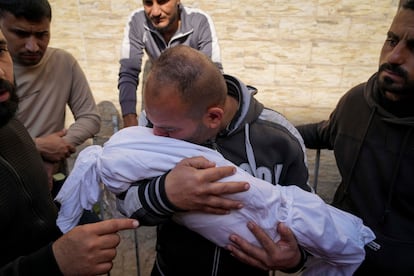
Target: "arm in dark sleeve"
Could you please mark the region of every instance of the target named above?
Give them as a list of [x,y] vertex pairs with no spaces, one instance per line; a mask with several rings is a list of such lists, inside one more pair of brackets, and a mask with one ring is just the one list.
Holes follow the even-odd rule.
[[307,166],[303,159],[298,158],[293,162],[291,163],[287,169],[287,172],[285,176],[280,184],[284,186],[294,185],[306,191],[311,192],[312,190],[308,182],[309,175]]
[[16,275],[20,276],[39,275],[62,275],[58,266],[55,259],[52,248],[52,242],[50,244],[29,255],[20,257],[0,268],[0,276],[11,276]]
[[297,126],[297,128],[301,135],[307,148],[315,149],[320,148],[321,140],[320,134],[319,129],[320,131],[320,125],[324,123],[322,122],[318,123],[314,123],[301,125]]
[[[327,149],[332,150],[335,143],[335,140],[338,132],[339,126],[349,111],[347,107],[351,103],[347,103],[350,97],[350,93],[348,92],[340,99],[337,105],[333,111],[330,115],[328,120],[324,120],[317,123],[313,123],[296,126],[304,141],[306,147],[312,149]],[[358,88],[354,90],[358,93]]]
[[117,206],[119,211],[126,216],[133,218],[138,219],[141,225],[151,226],[159,224],[171,218],[171,217],[176,211],[180,211],[180,209],[174,206],[167,197],[165,190],[165,179],[168,173],[148,181],[140,181],[131,186],[127,191],[122,194],[117,196]]
[[124,32],[124,37],[121,46],[121,50],[120,67],[118,77],[119,103],[120,102],[122,116],[129,114],[137,114],[136,110],[137,96],[137,89],[139,82],[139,75],[141,71],[142,62],[144,54],[145,45],[143,40],[144,32],[143,24],[144,24],[145,17],[142,13],[137,13],[130,18],[126,25]]
[[283,151],[284,161],[281,174],[279,180],[277,184],[284,186],[294,185],[306,191],[313,191],[309,185],[308,181],[309,175],[308,168],[306,160],[306,152],[303,143],[298,139],[294,139],[289,142],[283,145],[282,149],[284,150],[280,149],[281,154]]

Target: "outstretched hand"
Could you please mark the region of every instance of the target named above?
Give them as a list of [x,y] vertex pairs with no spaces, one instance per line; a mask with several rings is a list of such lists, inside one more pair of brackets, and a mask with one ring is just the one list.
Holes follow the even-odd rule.
[[243,207],[242,202],[224,198],[223,195],[241,192],[243,192],[249,189],[249,184],[246,182],[217,182],[223,178],[232,175],[236,172],[235,167],[229,166],[219,167],[215,167],[215,163],[209,161],[203,157],[184,158],[167,176],[165,182],[166,192],[169,200],[176,206],[181,209],[191,211],[198,211],[216,214],[226,214],[233,209],[239,209]]
[[280,241],[275,242],[256,224],[252,222],[248,222],[248,227],[263,247],[261,248],[251,244],[236,234],[231,235],[230,240],[234,243],[228,245],[226,248],[239,260],[250,265],[266,270],[287,270],[297,265],[301,260],[301,254],[295,237],[292,231],[287,226],[280,222],[277,227],[277,231],[280,236]]
[[113,265],[112,262],[116,255],[116,248],[120,242],[120,237],[117,233],[121,230],[132,229],[138,227],[138,221],[131,219],[111,219],[105,221],[77,226],[54,242],[52,246],[54,255],[61,272],[65,275],[99,275],[104,274],[111,270]]

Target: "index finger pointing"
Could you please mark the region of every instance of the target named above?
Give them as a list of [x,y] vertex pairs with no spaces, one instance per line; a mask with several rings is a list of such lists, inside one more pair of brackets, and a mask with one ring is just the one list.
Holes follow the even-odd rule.
[[137,228],[139,224],[139,222],[134,219],[122,218],[120,219],[111,219],[95,223],[88,225],[95,227],[96,233],[99,235],[103,235],[115,233],[122,230],[133,229]]

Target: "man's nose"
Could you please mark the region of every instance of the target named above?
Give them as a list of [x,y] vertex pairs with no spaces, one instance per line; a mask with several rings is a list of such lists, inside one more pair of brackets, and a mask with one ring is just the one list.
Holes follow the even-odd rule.
[[31,52],[36,52],[40,49],[38,44],[38,40],[32,35],[28,37],[25,44],[25,48]]
[[391,64],[396,64],[400,65],[405,63],[408,51],[406,50],[408,50],[406,46],[404,41],[400,41],[393,49],[388,56],[388,62]]
[[161,6],[158,4],[154,2],[151,8],[151,15],[154,17],[159,17],[161,14]]

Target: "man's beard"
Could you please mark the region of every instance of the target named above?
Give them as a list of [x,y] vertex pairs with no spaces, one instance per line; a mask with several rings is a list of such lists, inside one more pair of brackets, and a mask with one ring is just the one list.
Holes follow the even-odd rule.
[[3,79],[0,79],[0,91],[7,91],[10,93],[10,97],[7,101],[3,102],[0,102],[0,127],[6,125],[15,114],[17,110],[18,104],[18,97],[16,93],[15,85],[14,85],[8,81]]
[[196,129],[193,133],[193,135],[184,139],[182,140],[184,140],[191,143],[202,145],[209,142],[214,136],[211,130],[205,126],[201,123],[199,123]]
[[[409,95],[414,96],[414,80],[409,80],[408,73],[404,69],[397,65],[393,65],[388,63],[383,63],[379,68],[378,73],[380,77],[378,79],[378,86],[382,93],[388,92],[392,94],[399,95]],[[397,75],[403,79],[403,83],[395,83],[392,78],[386,77],[381,77],[381,71],[390,71]]]
[[153,25],[155,29],[156,29],[161,33],[166,33],[170,31],[173,27],[174,24],[178,18],[179,15],[177,14],[170,18],[167,25],[163,27],[158,27],[154,25]]

